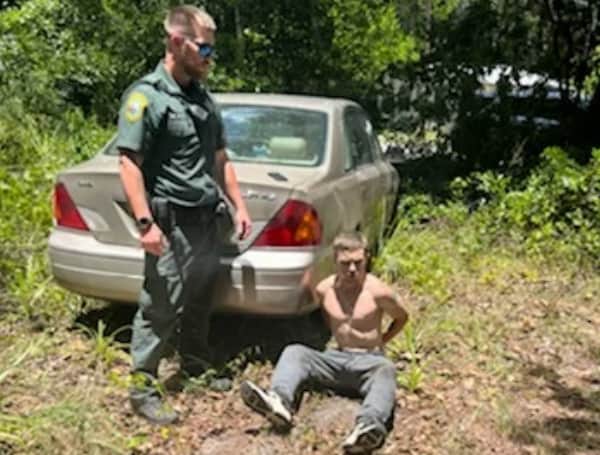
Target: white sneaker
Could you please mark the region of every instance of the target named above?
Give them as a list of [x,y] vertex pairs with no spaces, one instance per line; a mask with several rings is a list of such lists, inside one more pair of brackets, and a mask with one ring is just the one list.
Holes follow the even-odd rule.
[[249,381],[244,381],[240,387],[241,395],[245,404],[253,410],[267,418],[277,429],[286,431],[290,429],[292,425],[292,414],[284,404],[280,396],[276,393],[272,391],[267,392]]
[[372,424],[358,423],[348,437],[344,441],[342,446],[345,452],[352,454],[369,452],[379,448],[383,445],[386,434],[379,426]]

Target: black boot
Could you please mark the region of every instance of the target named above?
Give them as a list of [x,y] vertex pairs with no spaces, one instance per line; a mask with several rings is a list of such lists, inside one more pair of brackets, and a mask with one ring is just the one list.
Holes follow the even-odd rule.
[[171,424],[177,421],[178,415],[172,407],[163,400],[156,386],[156,381],[151,375],[141,372],[136,372],[133,377],[133,384],[130,390],[130,402],[134,411],[139,415],[154,424],[161,425],[166,425]]
[[154,424],[161,425],[166,425],[174,423],[178,420],[178,414],[170,405],[162,400],[158,394],[154,394],[141,399],[137,399],[132,396],[130,398],[131,404],[133,409],[137,414]]

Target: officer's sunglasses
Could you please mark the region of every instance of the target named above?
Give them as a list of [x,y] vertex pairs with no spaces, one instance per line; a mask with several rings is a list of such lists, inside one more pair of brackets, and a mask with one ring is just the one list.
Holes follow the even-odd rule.
[[191,38],[187,37],[174,33],[170,36],[177,36],[185,39],[191,42],[196,46],[198,55],[202,58],[208,58],[215,57],[216,55],[215,49],[213,45],[208,43],[200,42],[196,41]]
[[214,57],[215,53],[215,49],[214,46],[208,43],[203,43],[191,40],[196,46],[198,55],[202,58],[209,58]]

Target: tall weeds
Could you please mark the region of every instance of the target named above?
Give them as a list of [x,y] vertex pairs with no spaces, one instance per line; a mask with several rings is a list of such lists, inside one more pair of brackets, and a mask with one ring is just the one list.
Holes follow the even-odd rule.
[[49,273],[46,252],[46,240],[52,224],[51,194],[57,172],[62,168],[90,156],[106,141],[110,132],[97,126],[93,119],[85,119],[78,111],[66,112],[60,120],[27,114],[18,103],[7,100],[0,110],[0,214],[0,314],[8,314],[22,318],[56,318],[72,311],[77,305],[77,299],[58,288],[52,282]]

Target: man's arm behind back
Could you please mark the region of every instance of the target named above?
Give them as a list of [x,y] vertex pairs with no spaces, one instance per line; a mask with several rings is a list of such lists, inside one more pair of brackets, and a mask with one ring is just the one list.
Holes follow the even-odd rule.
[[377,304],[381,309],[385,313],[392,318],[392,321],[382,336],[382,340],[385,345],[395,337],[402,329],[408,320],[408,314],[402,305],[402,300],[398,293],[378,278],[372,276],[373,280],[371,284],[371,290]]

